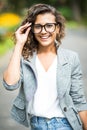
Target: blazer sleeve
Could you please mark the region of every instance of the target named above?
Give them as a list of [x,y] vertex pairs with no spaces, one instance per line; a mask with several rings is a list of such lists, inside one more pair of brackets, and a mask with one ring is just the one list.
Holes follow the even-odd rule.
[[84,88],[83,84],[82,73],[81,64],[77,53],[74,55],[72,67],[71,81],[71,85],[70,94],[73,100],[74,104],[78,111],[80,111],[87,110],[87,102],[85,96],[84,91],[83,87]]
[[16,89],[20,87],[23,82],[23,78],[22,67],[22,57],[21,59],[20,63],[21,61],[20,66],[20,78],[18,82],[12,85],[7,84],[5,80],[3,78],[3,82],[2,80],[3,84],[3,85],[6,89],[11,91]]

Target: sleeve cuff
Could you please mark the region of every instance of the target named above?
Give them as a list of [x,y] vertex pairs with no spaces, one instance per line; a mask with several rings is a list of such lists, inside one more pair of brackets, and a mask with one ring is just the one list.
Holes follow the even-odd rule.
[[21,85],[21,80],[20,80],[16,83],[13,85],[8,85],[4,79],[3,80],[3,85],[7,90],[11,91],[16,89],[20,87]]

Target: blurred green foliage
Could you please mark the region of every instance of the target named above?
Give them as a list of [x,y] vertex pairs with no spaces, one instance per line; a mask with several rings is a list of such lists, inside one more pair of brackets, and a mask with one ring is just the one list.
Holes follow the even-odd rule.
[[15,31],[21,20],[21,17],[19,15],[12,13],[4,13],[0,14],[0,56],[1,56],[7,52],[8,50],[12,48],[14,44],[13,43],[13,38],[12,40],[13,36],[13,35]]
[[[81,16],[85,16],[86,18],[87,14],[87,0],[82,1],[84,0],[0,0],[0,11],[2,12],[6,11],[10,11],[15,12],[21,14],[23,9],[25,8],[29,8],[31,5],[39,3],[44,3],[52,5],[56,7],[57,8],[62,8],[66,7],[70,9],[68,10],[72,10],[73,13],[75,9],[75,11],[79,11],[78,12]],[[68,16],[69,11],[67,14]]]
[[0,44],[0,56],[4,55],[6,52],[12,48],[13,48],[14,45],[12,40],[10,39],[12,38],[5,38],[1,43],[3,44]]
[[[66,19],[67,23],[67,27],[71,28],[75,28],[81,26],[86,26],[87,28],[87,0],[84,0],[84,3],[83,0],[46,0],[48,1],[40,0],[31,0],[33,1],[29,0],[0,0],[0,18],[1,18],[2,14],[6,13],[9,14],[9,16],[12,16],[8,18],[5,17],[0,26],[0,56],[2,55],[8,50],[13,47],[13,44],[14,46],[12,39],[11,41],[12,35],[15,31],[17,27],[20,23],[22,18],[25,16],[26,12],[26,11],[30,6],[34,4],[41,3],[49,4],[53,6],[63,14]],[[18,18],[19,17],[20,20],[16,21],[16,17],[15,16],[16,14]],[[16,24],[14,24],[14,22],[15,20],[16,22]],[[11,14],[13,14],[13,16],[10,15]],[[1,20],[0,21],[1,23]]]
[[63,16],[68,20],[72,20],[72,13],[73,13],[71,9],[69,7],[65,6],[57,9],[63,14]]

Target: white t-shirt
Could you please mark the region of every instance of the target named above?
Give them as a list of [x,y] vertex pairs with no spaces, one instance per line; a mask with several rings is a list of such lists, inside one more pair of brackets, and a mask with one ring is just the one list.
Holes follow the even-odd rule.
[[36,92],[34,96],[34,99],[32,101],[32,108],[29,108],[28,111],[29,113],[34,115],[37,116],[45,117],[49,118],[56,117],[64,117],[64,116],[60,108],[59,103],[57,89],[56,81],[56,77],[57,61],[57,55],[56,58],[55,57],[54,61],[47,71],[46,72],[40,61],[37,56],[36,59],[36,65],[38,76],[38,86]]

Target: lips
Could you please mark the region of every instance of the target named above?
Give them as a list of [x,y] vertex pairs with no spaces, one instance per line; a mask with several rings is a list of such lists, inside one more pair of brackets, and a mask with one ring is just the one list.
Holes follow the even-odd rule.
[[40,36],[40,39],[43,40],[49,40],[47,39],[51,36]]

